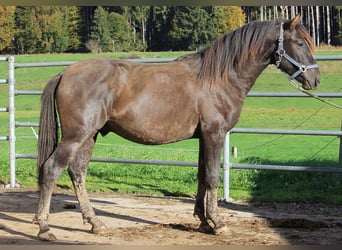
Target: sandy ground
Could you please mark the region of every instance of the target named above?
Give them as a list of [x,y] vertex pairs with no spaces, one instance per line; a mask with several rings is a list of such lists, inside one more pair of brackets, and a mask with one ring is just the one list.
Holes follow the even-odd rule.
[[218,236],[198,232],[199,220],[193,216],[194,200],[189,198],[155,197],[131,195],[123,195],[115,193],[90,193],[91,201],[99,218],[114,230],[114,235],[109,237],[93,235],[89,224],[83,224],[77,201],[72,191],[56,190],[53,197],[49,221],[51,229],[58,239],[54,242],[40,242],[36,237],[38,226],[31,223],[36,211],[38,199],[37,189],[18,188],[20,189],[0,189],[0,244],[20,245],[25,244],[99,244],[122,245],[255,245],[342,244],[342,206],[338,206],[322,204],[302,204],[292,203],[288,204],[272,203],[248,203],[242,202],[220,203],[220,212],[229,226],[227,234]]

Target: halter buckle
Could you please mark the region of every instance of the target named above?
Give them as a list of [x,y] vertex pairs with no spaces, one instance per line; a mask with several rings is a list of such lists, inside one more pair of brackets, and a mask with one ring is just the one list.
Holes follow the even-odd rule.
[[301,65],[301,67],[299,69],[302,73],[307,71],[307,67],[305,65]]

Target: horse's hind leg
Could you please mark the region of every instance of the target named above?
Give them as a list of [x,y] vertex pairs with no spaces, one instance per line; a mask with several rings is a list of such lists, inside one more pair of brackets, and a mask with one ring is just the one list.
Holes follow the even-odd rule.
[[88,165],[93,149],[95,142],[95,138],[92,138],[85,142],[72,163],[69,165],[68,172],[73,184],[80,206],[81,211],[83,218],[84,223],[89,222],[92,226],[92,232],[96,234],[105,235],[112,235],[113,232],[109,229],[97,218],[89,200],[85,185]]
[[46,241],[52,241],[57,239],[50,231],[48,223],[48,219],[53,188],[58,178],[61,174],[65,166],[67,166],[77,152],[79,147],[80,147],[80,143],[76,142],[72,143],[64,140],[63,139],[54,152],[44,164],[42,167],[42,178],[39,187],[40,195],[37,214],[35,217],[34,222],[39,224],[39,231],[38,235],[39,239]]

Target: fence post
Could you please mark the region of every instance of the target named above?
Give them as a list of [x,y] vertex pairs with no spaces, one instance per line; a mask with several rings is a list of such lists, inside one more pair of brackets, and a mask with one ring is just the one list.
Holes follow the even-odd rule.
[[229,192],[229,188],[230,184],[229,180],[230,170],[230,131],[226,133],[224,145],[224,150],[223,174],[223,199],[225,202],[229,202],[230,201]]
[[15,106],[14,102],[15,94],[15,87],[14,66],[14,60],[15,62],[14,56],[10,56],[8,59],[8,69],[9,75],[8,79],[9,93],[9,143],[9,154],[10,176],[10,187],[14,188],[16,185],[16,169],[15,162],[16,158],[15,151],[15,143],[16,139],[15,134]]

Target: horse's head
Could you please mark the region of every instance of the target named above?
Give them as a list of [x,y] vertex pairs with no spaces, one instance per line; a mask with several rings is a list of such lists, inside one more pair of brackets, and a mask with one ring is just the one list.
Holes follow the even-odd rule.
[[311,38],[309,34],[303,25],[299,23],[300,19],[300,15],[298,15],[290,21],[284,21],[280,23],[280,31],[277,49],[275,55],[275,63],[279,69],[280,69],[288,75],[290,80],[295,79],[301,83],[304,89],[316,89],[320,83],[320,72],[312,54],[314,47]]

